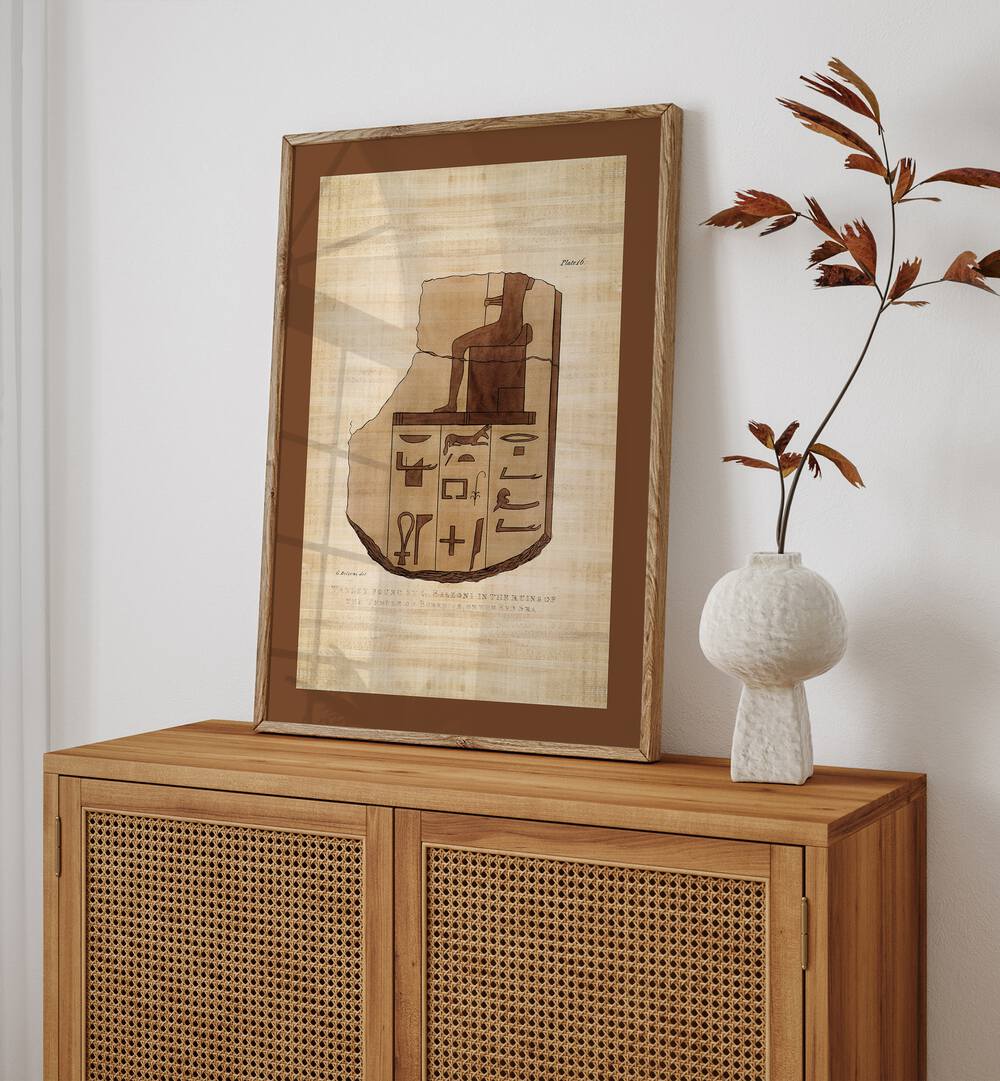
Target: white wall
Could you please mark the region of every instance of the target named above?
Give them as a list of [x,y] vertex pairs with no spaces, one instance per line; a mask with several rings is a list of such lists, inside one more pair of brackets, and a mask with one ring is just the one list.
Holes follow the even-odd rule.
[[[714,579],[771,540],[771,479],[719,464],[722,453],[753,451],[745,420],[815,422],[858,351],[873,299],[863,289],[818,294],[802,267],[813,239],[802,226],[767,239],[697,228],[739,186],[821,195],[837,222],[862,212],[883,225],[882,190],[874,178],[842,171],[840,147],[800,129],[771,99],[797,91],[795,76],[841,54],[879,89],[892,153],[913,153],[922,169],[1000,164],[995,81],[1000,9],[993,0],[830,5],[619,2],[515,2],[507,33],[489,7],[464,3],[172,0],[50,0],[49,183],[53,742],[60,746],[211,716],[248,718],[252,697],[279,148],[281,133],[672,100],[686,109],[669,574],[665,747],[672,752],[726,753],[738,689],[702,659],[696,642],[700,605]],[[869,487],[857,493],[834,475],[802,489],[790,544],[838,587],[851,623],[851,641],[845,662],[810,687],[818,761],[930,773],[930,1075],[933,1081],[996,1081],[1000,1074],[998,902],[1000,633],[1000,439],[998,435],[1000,299],[950,285],[933,293],[931,309],[893,311],[828,438],[857,461]],[[960,250],[1000,248],[1000,192],[947,188],[945,204],[904,206],[901,251],[941,268]]]

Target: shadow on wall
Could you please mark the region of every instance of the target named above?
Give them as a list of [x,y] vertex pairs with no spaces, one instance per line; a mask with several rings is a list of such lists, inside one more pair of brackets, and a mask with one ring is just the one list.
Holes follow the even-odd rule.
[[[906,748],[900,767],[928,771],[928,993],[929,1033],[939,1032],[939,1025],[968,1024],[968,1031],[955,1036],[966,1046],[987,1055],[974,1004],[996,1001],[996,974],[1000,959],[993,920],[1000,889],[1000,873],[994,860],[983,854],[1000,852],[1000,800],[996,788],[996,761],[988,754],[996,724],[997,643],[984,640],[981,620],[961,621],[960,593],[940,577],[929,590],[925,576],[915,573],[907,580],[900,577],[892,591],[879,590],[877,601],[854,612],[851,649],[852,670],[877,721],[879,743],[887,748]],[[985,1040],[1000,1054],[1000,1037],[996,1032]],[[888,750],[879,756],[890,762],[895,756]],[[955,996],[968,1008],[955,1010]],[[935,1065],[933,1041],[930,1064]]]
[[[718,404],[724,394],[720,358],[717,264],[720,246],[689,220],[698,210],[681,199],[678,261],[683,270],[678,282],[670,485],[670,535],[668,553],[666,640],[663,707],[663,744],[665,752],[728,756],[739,685],[712,669],[700,651],[698,632],[701,611],[707,592],[728,566],[728,532],[731,526],[725,488],[717,480],[718,457],[704,455],[704,448],[723,445],[722,419]],[[704,113],[686,109],[684,116],[684,163],[682,167],[682,191],[701,191],[701,180],[708,172]]]

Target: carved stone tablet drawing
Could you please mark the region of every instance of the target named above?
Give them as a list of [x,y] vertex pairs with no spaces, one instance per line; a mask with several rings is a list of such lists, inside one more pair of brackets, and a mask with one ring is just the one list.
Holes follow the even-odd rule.
[[515,569],[538,555],[551,539],[562,294],[550,284],[517,270],[438,277],[424,282],[418,306],[417,351],[408,370],[376,415],[350,436],[347,517],[370,558],[395,575],[447,583],[475,581]]

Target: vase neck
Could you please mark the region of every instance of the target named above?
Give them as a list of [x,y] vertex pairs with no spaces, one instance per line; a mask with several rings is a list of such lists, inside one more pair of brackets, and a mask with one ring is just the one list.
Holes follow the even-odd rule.
[[778,553],[774,552],[756,552],[750,554],[746,566],[784,567],[801,566],[801,553],[795,552]]

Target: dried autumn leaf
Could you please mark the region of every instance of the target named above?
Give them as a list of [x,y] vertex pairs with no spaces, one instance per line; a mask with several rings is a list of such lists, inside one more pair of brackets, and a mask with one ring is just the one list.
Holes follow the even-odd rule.
[[814,73],[814,77],[800,76],[801,80],[814,90],[836,101],[845,107],[863,116],[876,122],[876,118],[869,105],[860,97],[850,89],[822,74]]
[[875,238],[870,228],[865,221],[860,219],[844,226],[841,236],[844,244],[852,257],[861,269],[874,279],[877,266],[877,247]]
[[893,193],[893,202],[898,203],[906,196],[912,187],[915,177],[915,164],[914,159],[906,157],[900,160],[897,169],[896,183]]
[[746,228],[755,225],[763,219],[762,217],[746,213],[738,207],[730,207],[716,213],[700,224],[718,227],[727,227]]
[[978,261],[979,270],[985,278],[1000,278],[1000,249],[985,256]]
[[786,228],[794,224],[798,217],[798,213],[793,213],[776,219],[759,234],[762,236],[766,236]]
[[876,96],[867,83],[842,61],[837,58],[832,58],[828,63],[828,68],[841,79],[851,85],[861,93],[870,107],[872,112],[873,118],[881,130],[880,110]]
[[900,200],[900,203],[907,203],[917,201],[928,201],[940,204],[941,200],[939,197],[929,197],[925,196],[917,197],[910,196]]
[[880,160],[873,159],[863,154],[850,154],[845,161],[845,168],[857,170],[866,171],[878,176],[883,179],[887,179],[887,172],[884,163]]
[[783,454],[792,438],[799,427],[799,421],[792,421],[786,428],[774,443],[774,449],[779,456]]
[[922,260],[918,257],[912,260],[907,260],[901,263],[894,282],[888,296],[889,301],[896,301],[910,289],[919,274]]
[[827,136],[841,144],[864,153],[876,162],[880,161],[879,155],[871,145],[855,132],[831,117],[794,100],[779,98],[778,102],[784,107],[790,110],[797,119],[808,129]]
[[[788,201],[769,193],[750,189],[744,192],[737,191],[734,205],[711,216],[700,224],[722,227],[748,228],[763,220],[781,215],[791,215],[793,222],[796,215]],[[775,225],[769,231],[783,227]]]
[[925,301],[916,301],[899,300],[891,302],[894,305],[903,305],[917,307],[927,306],[929,302]]
[[744,212],[763,218],[793,213],[793,208],[785,199],[766,192],[749,189],[746,192],[736,192],[736,205]]
[[974,253],[966,250],[958,255],[942,276],[943,280],[970,285],[992,293],[996,293],[985,281],[981,272]]
[[782,475],[786,477],[795,471],[802,459],[802,454],[787,452],[780,455],[780,462]]
[[819,267],[820,274],[815,283],[817,287],[858,286],[869,286],[873,284],[872,279],[863,271],[853,266],[842,264],[827,264]]
[[722,462],[735,462],[748,467],[777,471],[777,466],[762,460],[741,455],[730,455],[722,458]]
[[773,449],[775,445],[775,435],[773,429],[764,422],[750,421],[748,427],[751,434],[768,449]]
[[808,266],[811,267],[847,250],[843,244],[838,241],[828,240],[822,243],[811,252]]
[[846,456],[826,445],[819,443],[814,443],[810,448],[811,452],[821,456],[832,462],[846,479],[855,487],[865,487],[857,468]]
[[980,187],[1000,188],[1000,172],[983,168],[967,167],[943,171],[932,176],[921,182],[923,184],[934,182],[948,182],[967,186]]
[[824,233],[835,241],[840,242],[840,236],[828,217],[816,199],[810,196],[806,196],[805,200],[810,212],[811,219],[816,226]]
[[818,479],[822,478],[822,473],[818,459],[815,456],[811,451],[807,457],[807,464],[811,475]]

